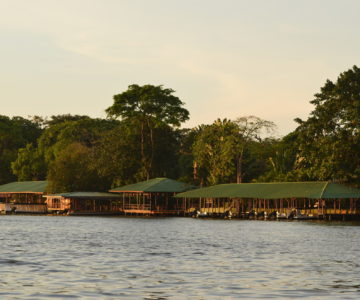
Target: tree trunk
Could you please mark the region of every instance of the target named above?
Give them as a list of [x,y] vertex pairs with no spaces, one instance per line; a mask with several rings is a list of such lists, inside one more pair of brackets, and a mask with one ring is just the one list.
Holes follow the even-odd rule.
[[194,181],[196,181],[198,177],[197,174],[198,176],[197,172],[198,174],[197,169],[197,163],[195,160],[193,163],[193,177]]
[[149,181],[149,171],[147,165],[147,160],[145,154],[145,145],[144,128],[144,122],[142,119],[141,124],[141,151],[142,165],[144,169],[147,181],[148,179]]
[[151,150],[150,159],[148,169],[148,178],[150,173],[150,172],[152,168],[154,155],[154,141],[153,132],[153,128],[152,128],[150,123],[149,120],[147,120],[150,133]]
[[243,154],[243,150],[245,149],[242,149],[238,158],[237,163],[237,183],[242,183],[242,168]]

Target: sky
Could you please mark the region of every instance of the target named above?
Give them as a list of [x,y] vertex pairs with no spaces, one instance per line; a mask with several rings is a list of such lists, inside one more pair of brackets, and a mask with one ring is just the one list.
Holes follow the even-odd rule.
[[25,117],[34,115],[47,116],[69,113],[105,118],[105,109],[112,105],[114,95],[125,91],[130,84],[151,84],[173,89],[190,113],[190,119],[182,127],[194,127],[201,124],[209,124],[218,118],[234,119],[238,117],[252,115],[274,122],[277,126],[277,135],[282,136],[297,128],[293,118],[306,119],[314,107],[309,103],[328,79],[335,81],[339,74],[360,63],[360,0],[304,0],[300,1],[290,0],[118,0],[0,0],[0,114]]

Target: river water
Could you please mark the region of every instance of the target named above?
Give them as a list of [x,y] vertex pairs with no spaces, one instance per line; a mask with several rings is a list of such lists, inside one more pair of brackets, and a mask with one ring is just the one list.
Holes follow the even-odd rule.
[[262,299],[266,298],[287,299],[293,298],[322,299],[360,299],[360,225],[348,223],[256,221],[233,220],[205,220],[186,218],[61,217],[33,216],[0,216],[0,299],[204,299]]

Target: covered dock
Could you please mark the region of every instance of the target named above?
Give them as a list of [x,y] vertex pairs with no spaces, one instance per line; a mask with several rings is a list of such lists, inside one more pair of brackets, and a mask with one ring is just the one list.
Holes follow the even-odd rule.
[[23,181],[21,182],[13,182],[6,184],[0,186],[0,212],[4,214],[9,213],[47,213],[47,207],[43,196],[45,193],[47,185],[47,181]]
[[182,193],[176,195],[176,198],[184,198],[187,213],[197,210],[213,216],[224,214],[227,211],[231,211],[234,216],[245,217],[253,215],[293,217],[316,218],[342,218],[346,216],[360,217],[360,190],[336,183],[330,182],[274,182],[272,183],[256,183],[224,184],[208,187]]
[[48,210],[50,212],[58,214],[79,215],[115,215],[122,214],[122,199],[121,195],[113,193],[95,192],[71,192],[45,196]]
[[173,197],[178,193],[184,192],[195,188],[194,186],[174,180],[166,178],[155,178],[148,180],[112,189],[108,192],[115,193],[120,193],[122,197],[122,209],[125,214],[142,215],[180,215],[184,213],[185,206],[183,200],[181,199]]

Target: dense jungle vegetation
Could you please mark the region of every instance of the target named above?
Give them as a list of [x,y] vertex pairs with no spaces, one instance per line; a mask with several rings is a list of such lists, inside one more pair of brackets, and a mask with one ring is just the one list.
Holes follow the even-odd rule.
[[112,187],[154,177],[168,177],[203,186],[229,182],[293,181],[327,180],[345,183],[356,186],[360,186],[360,69],[355,66],[339,75],[336,82],[327,81],[311,102],[314,108],[307,120],[296,119],[298,126],[294,131],[281,138],[271,137],[276,124],[253,116],[240,116],[235,120],[216,120],[210,125],[203,124],[191,129],[183,129],[179,126],[189,118],[189,113],[172,89],[150,85],[130,85],[126,91],[114,96],[113,105],[105,110],[109,118],[101,119],[78,115],[58,115],[47,118],[36,116],[29,118],[0,116],[0,184],[16,180],[49,180],[49,192],[82,191],[105,191]]

